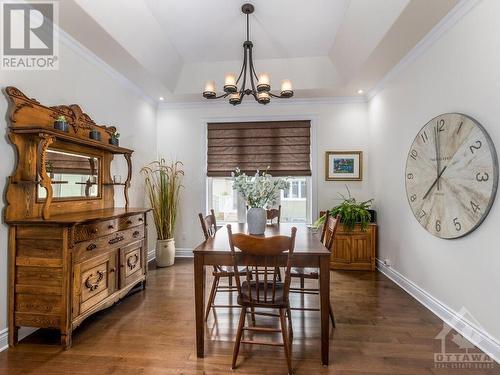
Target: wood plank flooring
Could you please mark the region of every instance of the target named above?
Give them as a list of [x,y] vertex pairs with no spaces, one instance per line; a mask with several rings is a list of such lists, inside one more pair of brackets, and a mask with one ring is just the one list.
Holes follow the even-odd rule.
[[[135,293],[113,307],[90,318],[75,332],[72,349],[63,352],[58,344],[59,336],[50,331],[39,331],[24,340],[16,347],[0,353],[0,374],[16,375],[21,374],[202,374],[286,374],[286,365],[282,348],[242,345],[236,371],[230,369],[233,342],[238,320],[238,311],[220,308],[209,319],[206,329],[206,358],[198,359],[195,352],[193,272],[192,259],[179,259],[174,267],[161,269],[151,266],[147,290]],[[500,374],[500,367],[496,364],[489,368],[475,369],[435,368],[434,353],[441,351],[441,341],[434,338],[443,328],[442,321],[380,273],[374,272],[332,272],[332,299],[338,328],[331,331],[331,365],[324,369],[320,363],[319,312],[293,311],[293,365],[295,374]],[[447,352],[464,352],[452,340],[454,331],[446,337]],[[306,306],[317,307],[318,296],[304,296]],[[273,328],[279,323],[275,318],[256,317]],[[219,293],[216,303],[227,304],[228,293]],[[301,296],[293,295],[292,305],[302,304]],[[262,338],[278,340],[278,336],[267,334]],[[474,348],[468,352],[480,352]]]

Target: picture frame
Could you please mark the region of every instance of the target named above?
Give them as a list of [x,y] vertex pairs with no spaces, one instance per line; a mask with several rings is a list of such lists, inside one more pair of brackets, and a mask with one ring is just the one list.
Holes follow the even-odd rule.
[[363,151],[327,151],[325,154],[325,181],[362,181],[363,163]]

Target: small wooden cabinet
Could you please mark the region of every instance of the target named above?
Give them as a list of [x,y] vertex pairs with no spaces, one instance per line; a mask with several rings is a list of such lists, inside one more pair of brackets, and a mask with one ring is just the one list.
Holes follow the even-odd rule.
[[366,231],[362,231],[358,224],[353,231],[346,231],[342,224],[338,227],[334,242],[333,251],[331,256],[330,269],[349,270],[375,270],[377,231],[377,225],[373,223],[368,225]]
[[[110,140],[117,128],[98,125],[76,105],[48,107],[28,97],[15,87],[7,87],[5,92],[10,101],[9,114],[9,138],[18,156],[14,172],[9,178],[5,194],[7,204],[4,211],[5,222],[9,225],[8,283],[9,299],[8,313],[9,323],[9,346],[17,344],[19,327],[23,326],[60,329],[62,346],[69,349],[73,330],[93,313],[111,306],[137,286],[145,287],[147,272],[147,243],[146,208],[129,208],[128,191],[132,175],[131,150],[111,144]],[[124,155],[129,169],[126,180],[115,182],[111,177],[111,165],[114,155]],[[114,191],[116,186],[124,190],[125,208],[114,207]],[[54,122],[62,116],[66,117],[67,130],[55,129]],[[90,132],[99,134],[98,139],[90,139]]]

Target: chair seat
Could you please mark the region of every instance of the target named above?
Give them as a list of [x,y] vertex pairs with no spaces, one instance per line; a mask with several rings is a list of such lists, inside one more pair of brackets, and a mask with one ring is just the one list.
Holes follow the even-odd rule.
[[[244,281],[241,285],[241,297],[238,298],[238,304],[245,306],[280,308],[288,307],[288,303],[284,301],[284,284],[278,281],[275,285],[274,300],[273,302],[273,282],[267,281],[267,285],[266,289],[264,281],[255,282],[257,281]],[[257,303],[257,287],[259,291],[259,300]],[[250,292],[253,299],[252,301],[250,298]],[[264,293],[266,294],[267,298],[264,298]]]
[[[224,266],[220,265],[222,266],[217,266],[218,271],[213,271],[213,275],[216,276],[234,276],[234,267],[232,266]],[[239,275],[246,275],[246,268],[244,267],[240,267],[239,270]]]
[[318,279],[319,277],[319,270],[318,268],[306,267],[293,267],[291,270],[291,276],[294,277],[298,277],[311,278]]

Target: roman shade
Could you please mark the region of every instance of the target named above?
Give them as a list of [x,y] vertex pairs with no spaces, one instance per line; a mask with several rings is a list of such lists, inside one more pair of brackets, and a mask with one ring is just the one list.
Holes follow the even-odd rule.
[[311,176],[310,159],[310,121],[273,121],[270,122],[208,123],[207,176],[214,177],[223,177],[228,176],[238,167],[247,174],[254,174],[256,169],[263,170],[269,166],[269,173],[275,176]]

